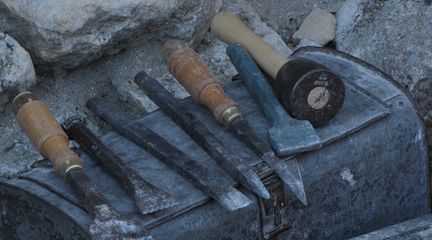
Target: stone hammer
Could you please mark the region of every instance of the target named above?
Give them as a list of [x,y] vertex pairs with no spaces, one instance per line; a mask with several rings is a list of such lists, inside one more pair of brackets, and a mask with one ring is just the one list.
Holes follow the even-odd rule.
[[[253,32],[236,16],[228,12],[221,12],[214,16],[211,22],[211,31],[221,40],[227,43],[240,43],[245,47],[257,63],[272,79],[271,84],[276,94],[286,110],[295,118],[302,120],[307,120],[315,127],[323,125],[335,116],[340,109],[344,101],[345,93],[345,87],[340,77],[316,62],[296,57],[288,57],[282,56]],[[305,130],[310,128],[305,125]]]

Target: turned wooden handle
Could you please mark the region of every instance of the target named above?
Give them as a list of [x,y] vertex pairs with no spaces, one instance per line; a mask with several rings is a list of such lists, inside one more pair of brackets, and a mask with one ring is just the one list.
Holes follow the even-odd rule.
[[180,48],[171,53],[167,60],[169,69],[175,78],[181,83],[194,99],[207,106],[212,112],[218,121],[226,125],[227,125],[234,119],[241,116],[239,109],[236,103],[227,96],[224,91],[221,84],[204,62],[194,50],[190,48]]
[[274,79],[275,79],[280,68],[288,61],[287,57],[282,56],[247,27],[245,23],[236,16],[228,12],[221,12],[214,16],[211,22],[211,30],[216,36],[218,38],[228,44],[233,43],[239,43],[245,47],[260,67],[269,75]]
[[20,94],[14,99],[13,104],[15,105],[17,121],[27,135],[43,156],[49,159],[52,163],[57,174],[65,177],[68,172],[72,169],[82,167],[81,161],[78,155],[69,148],[69,139],[59,124],[43,102],[37,99],[34,95],[29,92],[25,92]]

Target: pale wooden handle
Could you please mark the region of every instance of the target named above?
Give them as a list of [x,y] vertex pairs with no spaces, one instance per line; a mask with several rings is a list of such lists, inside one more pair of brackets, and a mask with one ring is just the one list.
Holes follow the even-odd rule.
[[226,95],[220,83],[216,77],[206,65],[204,62],[194,50],[190,48],[180,48],[173,52],[168,58],[168,66],[170,71],[177,80],[181,83],[194,99],[207,106],[213,113],[217,120],[224,124],[228,124],[232,119],[233,116],[228,116],[235,109],[237,109],[237,115],[239,112],[237,104]]
[[[77,167],[82,167],[81,161],[78,155],[70,149],[68,145],[69,141],[68,137],[54,117],[43,102],[39,100],[34,100],[34,98],[30,98],[27,100],[14,99],[21,104],[17,110],[17,121],[24,131],[41,153],[41,154],[49,159],[52,163],[56,173],[64,177],[70,169]],[[28,94],[23,96],[24,97],[28,98]]]
[[226,43],[239,43],[245,47],[260,67],[270,76],[275,79],[280,68],[287,62],[287,58],[276,52],[273,48],[254,33],[236,16],[228,12],[221,12],[214,16],[211,22],[211,30],[216,36],[218,38]]

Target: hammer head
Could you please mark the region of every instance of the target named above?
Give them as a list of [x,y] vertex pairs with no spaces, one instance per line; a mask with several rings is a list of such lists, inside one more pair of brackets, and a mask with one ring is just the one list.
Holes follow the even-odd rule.
[[316,134],[315,130],[312,126],[309,121],[293,119],[285,124],[277,124],[269,129],[269,139],[272,146],[274,150],[279,157],[282,157],[299,153],[313,150],[321,148],[322,143],[320,139]]
[[314,127],[322,126],[334,117],[343,105],[345,94],[345,88],[341,78],[322,65],[309,60],[299,58],[295,58],[288,61],[278,72],[276,80],[272,86],[276,91],[278,96],[284,107],[295,119],[308,120]]

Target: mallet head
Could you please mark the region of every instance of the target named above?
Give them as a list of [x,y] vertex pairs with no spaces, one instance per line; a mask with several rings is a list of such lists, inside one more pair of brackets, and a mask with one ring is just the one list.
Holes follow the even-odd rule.
[[313,126],[317,127],[326,123],[335,116],[342,106],[344,101],[345,93],[345,88],[341,78],[323,66],[315,62],[308,60],[299,58],[295,58],[288,61],[279,71],[276,79],[273,83],[273,87],[284,107],[294,118],[302,120],[307,120],[311,122]]

